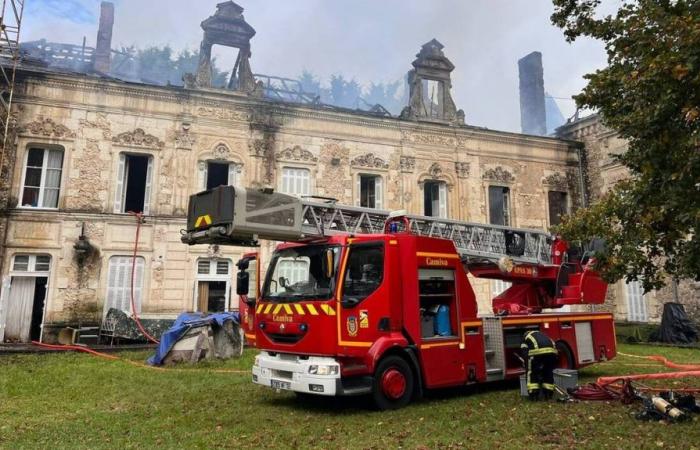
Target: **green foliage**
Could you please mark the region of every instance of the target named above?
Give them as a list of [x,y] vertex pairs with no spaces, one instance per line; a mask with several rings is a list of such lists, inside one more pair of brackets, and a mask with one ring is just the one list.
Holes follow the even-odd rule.
[[551,22],[563,29],[568,42],[585,35],[605,42],[609,66],[586,76],[589,85],[575,98],[579,106],[598,110],[605,124],[629,141],[629,149],[615,158],[629,170],[629,179],[618,184],[595,205],[577,212],[565,220],[559,230],[569,240],[587,240],[596,235],[608,241],[608,251],[598,255],[598,265],[607,281],[642,279],[646,291],[663,286],[667,276],[700,280],[700,237],[698,233],[700,222],[700,2],[693,0],[648,0],[624,1],[615,14],[603,16],[600,11],[601,0],[553,0],[555,9]]

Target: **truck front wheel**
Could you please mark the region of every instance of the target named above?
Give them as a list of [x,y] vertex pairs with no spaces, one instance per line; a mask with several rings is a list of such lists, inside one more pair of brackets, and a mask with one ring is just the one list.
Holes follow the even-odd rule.
[[378,409],[382,410],[397,409],[406,405],[410,402],[414,387],[414,378],[411,369],[406,361],[398,356],[391,355],[381,360],[375,371],[372,392],[374,402]]

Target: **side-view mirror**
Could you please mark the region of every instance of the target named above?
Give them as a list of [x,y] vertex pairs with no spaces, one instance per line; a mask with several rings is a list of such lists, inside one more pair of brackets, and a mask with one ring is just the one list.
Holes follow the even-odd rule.
[[324,275],[329,279],[335,275],[335,268],[334,261],[335,257],[333,249],[327,248],[324,253],[322,260],[322,267]]
[[288,279],[282,276],[278,278],[278,282],[280,287],[285,288],[288,286]]
[[240,270],[237,274],[237,280],[236,293],[239,295],[248,295],[249,291],[249,276],[248,272]]

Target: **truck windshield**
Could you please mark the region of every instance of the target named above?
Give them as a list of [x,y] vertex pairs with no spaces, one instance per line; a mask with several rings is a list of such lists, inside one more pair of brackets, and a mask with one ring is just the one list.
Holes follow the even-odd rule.
[[[340,246],[315,245],[311,246],[294,247],[282,250],[275,253],[268,269],[266,278],[263,288],[263,298],[275,302],[292,302],[311,299],[328,299],[332,297],[335,289],[337,269],[340,252]],[[332,267],[330,271],[328,266],[329,262]]]

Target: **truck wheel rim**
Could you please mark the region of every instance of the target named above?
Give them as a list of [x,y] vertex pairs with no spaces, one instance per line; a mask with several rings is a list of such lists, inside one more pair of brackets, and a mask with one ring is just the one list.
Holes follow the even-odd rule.
[[383,373],[381,380],[381,384],[382,390],[386,396],[393,400],[396,400],[400,398],[404,395],[406,387],[406,378],[400,371],[394,368],[391,368]]

